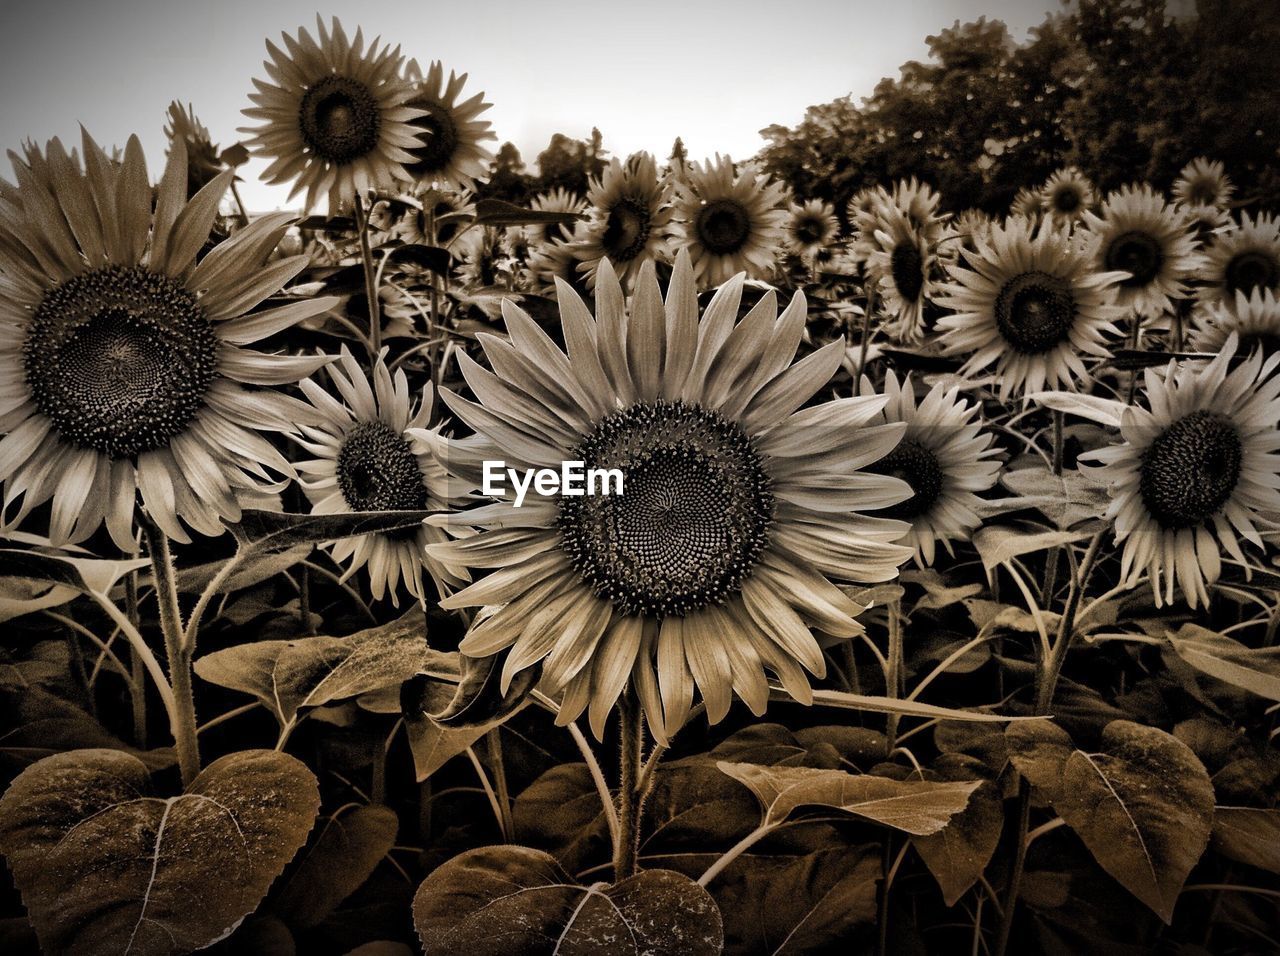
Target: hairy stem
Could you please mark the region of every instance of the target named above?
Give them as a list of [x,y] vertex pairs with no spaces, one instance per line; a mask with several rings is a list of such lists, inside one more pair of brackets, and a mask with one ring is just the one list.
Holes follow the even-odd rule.
[[362,196],[357,192],[354,198],[354,210],[362,263],[369,320],[369,344],[371,365],[375,363],[380,352],[382,335],[380,305],[376,275],[368,234],[368,219],[364,208]]
[[637,787],[641,770],[642,719],[643,715],[633,689],[629,687],[623,696],[620,711],[620,743],[619,747],[620,783],[617,800],[618,810],[618,830],[614,851],[614,863],[615,883],[624,880],[636,874],[639,837]]

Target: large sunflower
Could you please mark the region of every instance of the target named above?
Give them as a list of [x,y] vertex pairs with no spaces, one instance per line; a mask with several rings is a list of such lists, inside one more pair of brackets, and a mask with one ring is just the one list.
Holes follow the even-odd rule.
[[1080,354],[1106,357],[1109,353],[1102,343],[1105,336],[1119,334],[1113,321],[1124,312],[1111,302],[1111,289],[1126,273],[1093,271],[1096,242],[1074,241],[1066,231],[1036,227],[1027,219],[1013,218],[1003,225],[993,224],[987,236],[975,239],[976,249],[961,252],[969,267],[952,269],[953,283],[944,288],[948,295],[937,304],[955,311],[937,321],[946,354],[968,354],[962,373],[968,375],[995,364],[1001,401],[1016,393],[1041,390],[1046,384],[1063,385],[1089,377]]
[[244,110],[244,114],[263,123],[241,131],[255,134],[250,144],[258,154],[273,159],[262,175],[270,183],[295,182],[290,198],[305,190],[307,209],[314,208],[320,195],[327,195],[331,209],[367,190],[391,187],[394,182],[411,180],[404,166],[414,160],[411,150],[423,144],[411,121],[423,113],[407,104],[416,92],[401,76],[403,56],[374,39],[366,50],[360,30],[351,41],[335,17],[330,31],[317,16],[318,42],[302,27],[296,37],[281,34],[288,52],[266,41],[271,59],[263,62],[271,81],[253,80],[258,92],[249,95],[255,106]]
[[1080,457],[1104,463],[1098,476],[1110,484],[1113,499],[1106,515],[1115,523],[1116,541],[1124,543],[1121,578],[1132,583],[1144,572],[1148,572],[1157,604],[1173,601],[1175,588],[1181,589],[1191,607],[1209,603],[1207,588],[1220,577],[1222,547],[1238,562],[1246,562],[1238,538],[1263,547],[1259,529],[1272,530],[1280,504],[1280,428],[1280,376],[1273,375],[1280,358],[1256,353],[1230,370],[1237,343],[1234,334],[1211,363],[1171,363],[1165,371],[1146,370],[1147,409],[1131,405],[1123,411],[1120,429],[1123,442]]
[[458,75],[451,71],[446,82],[441,62],[433,61],[424,77],[417,62],[411,59],[407,68],[407,78],[414,88],[414,94],[408,105],[423,113],[410,123],[420,131],[421,145],[411,148],[413,160],[405,167],[415,181],[444,188],[473,189],[476,179],[484,178],[494,154],[482,144],[487,140],[497,140],[488,121],[478,117],[492,106],[483,100],[483,91],[459,103],[468,74]]
[[[1000,453],[991,436],[975,420],[979,407],[960,398],[958,386],[936,385],[917,403],[910,375],[900,384],[891,370],[886,375],[884,389],[888,401],[877,421],[907,423],[901,442],[885,457],[866,468],[870,472],[902,478],[913,490],[912,497],[884,511],[884,516],[910,521],[911,529],[902,542],[914,548],[916,562],[922,566],[933,565],[938,542],[952,555],[951,542],[968,540],[981,523],[977,493],[993,487],[1001,465],[990,458]],[[860,395],[869,396],[876,394],[871,382],[865,376],[860,382]]]
[[885,328],[896,341],[912,345],[919,344],[924,337],[924,307],[934,296],[939,268],[939,244],[945,236],[941,220],[930,218],[921,224],[895,204],[881,207],[870,227],[873,236],[865,243],[869,251],[866,261],[867,276],[874,281],[883,301],[884,310],[892,317]]
[[671,209],[672,188],[666,180],[659,178],[654,158],[647,151],[631,155],[624,163],[615,157],[598,178],[590,181],[587,200],[591,211],[590,220],[575,239],[573,248],[589,288],[594,288],[599,265],[606,257],[615,267],[624,285],[628,287],[643,263],[667,255]]
[[1223,163],[1219,161],[1211,161],[1204,157],[1198,157],[1182,169],[1173,187],[1173,196],[1176,201],[1187,206],[1211,206],[1226,209],[1234,193],[1234,187],[1226,173]]
[[1217,235],[1204,249],[1203,261],[1196,275],[1202,282],[1197,297],[1204,303],[1231,301],[1238,291],[1250,296],[1256,291],[1270,291],[1280,294],[1280,218],[1260,212],[1255,218],[1245,213],[1239,224]]
[[1117,304],[1138,314],[1153,317],[1173,309],[1173,301],[1188,294],[1183,282],[1199,264],[1194,238],[1185,215],[1146,185],[1124,187],[1108,195],[1098,216],[1086,211],[1083,217],[1088,227],[1097,237],[1097,267],[1104,271],[1129,273],[1116,285],[1115,296]]
[[1280,302],[1271,290],[1256,291],[1249,297],[1238,291],[1232,303],[1217,303],[1198,309],[1190,339],[1191,346],[1195,351],[1216,354],[1224,348],[1229,337],[1234,334],[1238,337],[1240,351],[1247,353],[1259,348],[1268,355],[1280,352]]
[[1077,221],[1091,208],[1095,201],[1095,193],[1092,183],[1074,166],[1060,168],[1050,176],[1040,192],[1043,210],[1058,224],[1069,224]]
[[264,468],[289,477],[293,468],[256,430],[286,430],[309,417],[306,404],[258,386],[292,383],[321,367],[329,359],[262,354],[242,347],[333,307],[335,299],[306,300],[247,314],[306,267],[306,256],[266,261],[291,223],[289,215],[265,215],[198,259],[233,173],[224,171],[188,201],[186,143],[175,139],[154,200],[139,140],[131,137],[118,165],[85,133],[83,141],[84,169],[55,138],[43,153],[32,145],[13,163],[19,185],[0,188],[0,434],[0,469],[6,509],[21,497],[14,523],[52,499],[49,536],[54,545],[83,541],[105,522],[117,546],[131,551],[136,492],[153,520],[174,540],[188,541],[182,522],[203,534],[216,535],[249,504],[260,507],[280,488]]
[[[433,413],[433,391],[428,384],[417,403],[413,403],[404,371],[390,374],[381,355],[373,369],[373,387],[361,367],[344,347],[339,362],[326,370],[342,402],[311,378],[300,384],[322,424],[302,427],[295,441],[316,458],[295,463],[301,483],[317,514],[394,510],[440,510],[463,500],[450,492],[451,479],[436,459],[432,445],[406,433],[411,429],[427,429]],[[379,600],[388,592],[396,605],[400,580],[417,600],[425,600],[421,568],[425,565],[441,595],[469,579],[464,568],[450,568],[425,553],[427,545],[445,540],[442,530],[425,524],[420,527],[345,539],[332,544],[332,556],[339,563],[349,561],[343,580],[367,565],[373,597]],[[440,430],[438,425],[427,433],[433,436]]]
[[504,654],[502,687],[517,673],[541,663],[541,687],[562,699],[559,721],[567,724],[587,708],[596,734],[627,684],[634,687],[656,739],[664,741],[685,722],[698,689],[713,723],[724,716],[735,693],[758,715],[767,702],[766,669],[797,699],[808,702],[812,695],[804,670],[823,675],[825,658],[811,628],[841,639],[860,634],[859,607],[828,579],[873,583],[893,578],[912,550],[892,543],[908,530],[906,523],[862,514],[903,501],[911,492],[900,480],[863,471],[894,448],[905,426],[870,423],[887,401],[883,396],[848,398],[801,409],[839,367],[845,346],[834,342],[792,365],[806,322],[802,295],[778,318],[772,292],[737,323],[743,285],[741,274],[719,290],[700,321],[690,256],[678,255],[665,304],[651,265],[641,271],[630,309],[608,261],[600,266],[594,319],[578,296],[561,283],[559,298],[567,355],[516,305],[503,302],[509,339],[481,335],[491,372],[459,353],[463,373],[481,405],[443,391],[445,402],[477,435],[449,444],[447,467],[479,486],[485,460],[505,460],[507,467],[560,469],[565,460],[623,471],[623,494],[572,497],[534,493],[516,508],[508,490],[491,503],[450,517],[449,523],[477,534],[430,550],[443,561],[494,570],[443,603],[446,608],[484,606],[460,648],[471,657]]
[[687,180],[677,185],[676,215],[679,245],[688,250],[700,287],[707,288],[722,284],[741,270],[754,278],[767,278],[773,276],[778,251],[785,239],[784,226],[787,218],[784,184],[769,179],[750,164],[737,173],[730,157],[718,155],[714,161],[691,164]]

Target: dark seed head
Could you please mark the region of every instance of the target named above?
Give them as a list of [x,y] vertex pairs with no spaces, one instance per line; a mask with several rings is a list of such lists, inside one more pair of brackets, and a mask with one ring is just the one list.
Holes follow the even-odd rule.
[[907,302],[915,302],[919,300],[925,282],[924,265],[924,258],[917,242],[913,239],[898,241],[891,254],[891,269],[894,282],[900,296]]
[[411,121],[412,125],[424,131],[423,145],[410,151],[414,157],[414,162],[405,166],[414,179],[428,179],[446,169],[459,148],[459,140],[457,127],[453,116],[447,108],[429,98],[420,98],[412,101],[408,105],[426,111],[426,114]]
[[885,517],[909,521],[928,512],[943,491],[944,476],[935,454],[917,440],[904,439],[886,456],[864,469],[872,473],[901,479],[911,486],[913,493],[912,497],[880,512]]
[[1221,510],[1231,497],[1241,474],[1243,451],[1239,435],[1229,419],[1210,411],[1200,410],[1191,413],[1168,426],[1146,451],[1142,460],[1140,492],[1147,510],[1162,528],[1173,530],[1194,527]]
[[1122,287],[1137,288],[1149,285],[1160,273],[1165,258],[1160,242],[1148,233],[1140,231],[1129,231],[1114,238],[1108,246],[1104,257],[1107,270],[1130,272],[1130,276],[1119,283]]
[[640,200],[632,197],[624,197],[614,204],[609,211],[601,242],[607,257],[616,262],[628,262],[640,255],[645,249],[651,231],[651,216],[648,206]]
[[699,209],[694,222],[695,231],[702,244],[711,252],[718,255],[732,254],[743,248],[748,242],[751,232],[751,222],[747,211],[738,201],[721,199],[707,203]]
[[116,459],[163,447],[188,428],[216,377],[218,338],[193,294],[170,278],[139,267],[112,266],[78,275],[49,290],[32,316],[24,346],[24,375],[36,405],[65,439]]
[[797,220],[793,226],[793,234],[796,240],[803,245],[809,246],[822,242],[826,236],[824,224],[819,218],[805,216]]
[[1228,263],[1225,270],[1225,286],[1233,298],[1236,292],[1242,292],[1248,297],[1255,290],[1280,289],[1280,263],[1275,255],[1261,250],[1246,250],[1235,255]]
[[320,158],[339,165],[353,162],[374,150],[378,144],[381,116],[377,99],[364,83],[339,75],[325,77],[308,88],[302,99],[299,114],[300,131],[305,144]]
[[1067,214],[1076,212],[1081,206],[1083,202],[1083,197],[1077,186],[1070,184],[1065,184],[1056,188],[1050,196],[1050,206],[1057,212]]
[[618,468],[624,475],[623,494],[560,497],[558,522],[563,548],[583,580],[624,615],[683,616],[736,595],[766,544],[774,506],[769,479],[751,439],[735,424],[699,406],[659,401],[639,404],[601,421],[574,454],[590,468]]
[[[360,421],[349,431],[338,453],[336,467],[339,488],[347,505],[354,511],[422,510],[428,507],[428,494],[418,462],[409,445],[399,433],[381,421]],[[412,535],[417,530],[410,528],[405,533]]]
[[1076,317],[1075,303],[1070,286],[1065,280],[1039,271],[1020,274],[1006,282],[997,295],[994,306],[995,321],[1002,338],[1017,352],[1028,355],[1042,354],[1067,339]]

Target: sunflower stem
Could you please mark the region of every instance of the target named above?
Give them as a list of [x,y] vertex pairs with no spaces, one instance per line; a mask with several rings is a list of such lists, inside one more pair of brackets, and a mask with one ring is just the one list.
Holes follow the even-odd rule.
[[865,288],[866,298],[865,309],[861,326],[859,356],[857,375],[853,384],[855,394],[857,393],[866,365],[869,346],[871,317],[875,307],[875,294],[874,285],[870,285]]
[[164,638],[174,705],[171,714],[171,729],[183,785],[189,787],[200,771],[200,761],[192,679],[192,648],[185,639],[172,556],[167,536],[145,515],[140,514],[140,521],[153,571],[161,627]]
[[[892,699],[900,699],[902,691],[903,642],[900,601],[896,599],[888,604],[888,648],[886,674],[886,696]],[[886,715],[886,757],[891,756],[896,746],[900,715],[895,713]]]
[[620,784],[618,794],[618,830],[614,853],[614,882],[620,882],[636,874],[639,837],[637,786],[641,771],[641,756],[643,729],[643,714],[633,689],[629,687],[622,697],[620,711]]
[[[1055,640],[1048,656],[1043,662],[1037,685],[1036,715],[1045,715],[1049,710],[1066,657],[1074,636],[1076,617],[1082,595],[1086,589],[1099,553],[1104,532],[1098,532],[1091,539],[1083,559],[1075,570],[1070,590]],[[1018,822],[1015,836],[1014,855],[996,946],[993,950],[994,956],[1002,956],[1006,953],[1024,872],[1030,820],[1031,792],[1029,781],[1021,777],[1019,788]]]
[[376,364],[381,348],[382,333],[381,324],[381,315],[376,272],[373,262],[368,233],[369,224],[361,195],[358,191],[354,197],[354,210],[363,270],[369,323],[369,345],[371,366]]
[[514,826],[511,807],[511,801],[500,736],[501,728],[497,727],[485,734],[490,767],[500,811],[502,828],[508,839],[512,839],[514,835]]
[[[1064,469],[1065,444],[1064,435],[1064,413],[1055,409],[1052,413],[1052,434],[1053,438],[1052,457],[1052,468],[1055,475],[1061,477]],[[1051,600],[1056,586],[1060,555],[1060,548],[1056,547],[1050,549],[1046,557],[1044,578],[1041,590],[1042,601],[1047,605]]]
[[[134,743],[140,748],[146,749],[147,726],[146,719],[146,692],[145,665],[143,659],[136,650],[131,648],[130,660],[131,702]],[[126,577],[126,614],[135,628],[139,626],[140,620],[137,571],[132,571]]]
[[[1141,330],[1142,312],[1135,311],[1133,317],[1133,327],[1131,343],[1131,347],[1134,351],[1138,350],[1141,338]],[[1138,374],[1138,370],[1134,367],[1130,372],[1126,396],[1126,404],[1132,405],[1135,397]]]

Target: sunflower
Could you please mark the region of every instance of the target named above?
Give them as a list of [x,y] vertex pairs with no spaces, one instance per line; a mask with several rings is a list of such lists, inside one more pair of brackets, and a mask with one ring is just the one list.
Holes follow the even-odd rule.
[[410,149],[413,159],[405,168],[414,180],[446,188],[473,189],[476,179],[483,179],[494,156],[483,144],[486,140],[496,140],[489,121],[478,118],[493,105],[483,101],[484,93],[478,93],[465,101],[459,102],[468,74],[458,75],[451,71],[446,82],[441,62],[433,61],[424,77],[417,62],[411,59],[407,67],[407,78],[414,88],[414,94],[408,105],[423,113],[410,123],[420,131],[421,144]]
[[[912,497],[883,512],[884,516],[910,521],[911,529],[902,542],[914,548],[916,561],[920,566],[933,565],[938,542],[952,555],[951,542],[968,540],[981,523],[977,493],[995,485],[1000,465],[990,458],[999,453],[990,434],[983,432],[975,419],[979,407],[960,398],[958,386],[935,385],[917,405],[910,375],[900,385],[892,370],[886,374],[884,389],[888,401],[877,421],[906,423],[906,430],[900,443],[889,454],[865,469],[872,472],[901,478],[914,490]],[[863,376],[859,393],[867,397],[876,394],[870,380]]]
[[971,208],[962,211],[955,216],[951,227],[953,235],[964,247],[972,250],[976,248],[976,240],[985,239],[989,234],[993,221],[989,215],[978,209]]
[[1104,358],[1109,354],[1102,343],[1105,336],[1119,334],[1114,322],[1124,311],[1111,304],[1111,288],[1126,274],[1093,271],[1096,241],[1075,241],[1065,230],[1038,229],[1027,219],[1013,218],[1003,225],[993,224],[988,237],[976,240],[976,251],[961,251],[969,267],[952,269],[953,283],[943,288],[948,295],[937,303],[955,312],[938,320],[945,354],[969,354],[961,373],[969,375],[994,363],[1000,380],[999,391],[1001,401],[1018,392],[1042,390],[1044,383],[1070,385],[1073,379],[1088,379],[1080,353]]
[[791,252],[800,257],[816,258],[826,250],[836,237],[838,226],[832,205],[817,199],[801,204],[792,204],[786,229],[787,244]]
[[446,523],[476,535],[429,549],[444,562],[494,569],[491,574],[443,602],[444,608],[484,607],[459,649],[473,658],[505,653],[500,686],[505,690],[514,675],[541,662],[541,688],[562,699],[558,721],[568,724],[587,709],[597,736],[622,690],[633,685],[655,738],[664,742],[685,723],[697,688],[713,723],[724,717],[736,692],[757,715],[767,706],[766,668],[796,700],[812,700],[804,669],[822,676],[825,658],[811,628],[841,639],[861,633],[859,606],[828,580],[889,581],[912,550],[893,543],[908,531],[907,523],[860,513],[893,505],[911,495],[903,481],[862,471],[894,448],[905,425],[870,423],[887,402],[883,396],[848,398],[802,409],[839,368],[845,344],[833,342],[792,366],[805,326],[804,299],[798,294],[780,318],[771,291],[738,323],[744,276],[738,275],[716,293],[700,322],[691,257],[678,254],[665,304],[651,264],[640,271],[629,310],[608,260],[601,264],[596,291],[597,319],[565,284],[558,285],[567,356],[518,306],[503,302],[509,339],[480,334],[492,372],[458,352],[463,373],[481,405],[443,390],[444,401],[477,435],[450,443],[446,467],[477,485],[486,459],[521,468],[561,468],[565,460],[623,472],[625,494],[562,496],[531,493],[517,508],[508,490],[486,505],[451,516]]
[[1046,210],[1043,191],[1023,187],[1018,190],[1010,206],[1010,215],[1035,221],[1045,214]]
[[433,187],[415,189],[412,193],[402,197],[408,208],[394,228],[394,234],[407,244],[449,245],[475,215],[474,194],[468,190],[458,191],[437,189]]
[[575,256],[572,243],[555,241],[530,248],[527,267],[534,289],[538,291],[554,291],[558,280],[574,285],[581,277],[577,270],[578,261]]
[[1190,340],[1193,350],[1217,355],[1224,348],[1229,336],[1238,336],[1240,351],[1246,353],[1258,348],[1268,355],[1280,352],[1280,302],[1270,289],[1246,297],[1243,292],[1237,292],[1233,304],[1217,303],[1197,310]]
[[876,186],[862,201],[862,208],[853,221],[855,255],[864,261],[879,248],[875,234],[892,210],[897,210],[914,230],[938,240],[944,222],[938,212],[941,196],[929,186],[913,177],[908,180],[899,180],[890,192]]
[[[557,187],[551,191],[537,195],[530,203],[531,211],[567,213],[579,216],[585,212],[588,203],[583,198],[561,187]],[[524,235],[531,244],[554,242],[564,242],[570,239],[573,233],[573,223],[538,223],[523,227]]]
[[1097,261],[1099,270],[1129,273],[1116,287],[1116,304],[1141,315],[1156,316],[1173,309],[1173,300],[1186,297],[1187,291],[1183,283],[1199,265],[1194,238],[1182,213],[1146,185],[1124,187],[1109,194],[1098,216],[1086,211],[1083,217],[1089,230],[1097,236]]
[[594,288],[598,269],[602,260],[608,258],[617,270],[624,285],[629,286],[643,262],[666,256],[673,190],[668,181],[659,178],[654,158],[647,151],[631,155],[624,164],[616,157],[604,169],[600,177],[590,181],[587,199],[591,214],[590,222],[574,242],[574,253],[580,261],[579,270],[585,274],[589,288]]
[[1095,203],[1095,193],[1091,182],[1074,166],[1059,169],[1049,177],[1040,193],[1042,208],[1056,223],[1065,224],[1076,222]]
[[930,219],[920,226],[897,205],[889,205],[881,208],[875,222],[866,263],[867,276],[875,282],[885,309],[892,317],[886,328],[892,337],[903,343],[914,345],[922,342],[924,333],[924,306],[933,298],[939,263],[938,248],[944,236],[941,220]]
[[1123,542],[1121,577],[1131,584],[1148,572],[1157,605],[1173,601],[1176,586],[1192,608],[1208,603],[1207,587],[1220,577],[1222,548],[1238,562],[1246,562],[1238,538],[1263,547],[1259,529],[1273,530],[1275,513],[1280,511],[1280,435],[1280,376],[1273,375],[1280,358],[1256,353],[1230,370],[1238,339],[1233,333],[1212,362],[1171,363],[1165,371],[1145,371],[1149,410],[1130,405],[1122,414],[1120,432],[1123,442],[1080,457],[1103,463],[1098,476],[1109,483],[1113,499],[1106,516],[1114,522],[1117,543]]
[[1223,162],[1211,161],[1204,157],[1198,157],[1182,169],[1173,186],[1173,196],[1177,202],[1190,206],[1212,206],[1225,209],[1229,204],[1235,189],[1226,173]]
[[55,545],[83,541],[105,523],[118,547],[132,551],[136,491],[156,524],[175,541],[190,541],[182,522],[204,535],[218,535],[246,506],[264,507],[281,487],[264,468],[289,477],[293,469],[258,430],[284,431],[307,419],[307,405],[270,390],[243,387],[292,383],[321,367],[329,359],[262,354],[242,347],[334,307],[333,298],[304,300],[249,315],[251,309],[298,274],[308,263],[304,256],[266,261],[291,223],[289,215],[265,215],[195,261],[207,239],[233,172],[221,173],[188,202],[186,144],[175,139],[154,200],[139,140],[132,136],[118,165],[85,133],[83,140],[84,169],[55,138],[42,153],[32,145],[13,163],[19,185],[0,188],[0,429],[0,467],[5,509],[22,496],[14,525],[40,504],[52,500],[49,537]]
[[267,41],[270,60],[263,62],[271,81],[254,80],[257,92],[249,95],[255,105],[243,112],[263,125],[240,130],[254,135],[250,143],[257,154],[274,159],[262,175],[269,183],[295,182],[289,199],[306,189],[306,208],[314,208],[320,195],[327,193],[331,210],[363,191],[390,188],[395,181],[410,181],[405,165],[414,161],[412,150],[423,145],[412,122],[423,112],[407,104],[416,92],[401,76],[403,56],[374,39],[366,51],[361,31],[350,41],[335,17],[330,32],[317,16],[318,42],[302,27],[296,36],[282,35],[287,52]]
[[1229,230],[1233,224],[1229,213],[1221,207],[1200,205],[1193,206],[1179,205],[1179,211],[1186,221],[1199,246],[1203,247],[1213,241],[1215,237]]
[[188,198],[224,170],[217,146],[212,143],[210,133],[195,115],[192,107],[174,101],[169,104],[164,132],[170,142],[181,140],[185,145],[188,162]]
[[785,197],[785,185],[769,179],[749,164],[737,173],[730,157],[717,155],[714,161],[691,164],[687,181],[677,186],[677,230],[681,247],[689,251],[699,286],[707,288],[722,284],[737,272],[744,271],[752,278],[769,278],[775,270],[777,252],[785,239],[786,209],[779,208]]
[[1280,218],[1259,212],[1255,218],[1243,213],[1240,223],[1220,234],[1205,248],[1202,264],[1196,275],[1203,282],[1198,291],[1198,299],[1205,304],[1230,301],[1238,291],[1250,296],[1256,291],[1271,291],[1280,294]]
[[[451,479],[436,458],[431,442],[409,436],[408,429],[423,430],[434,439],[440,426],[427,430],[433,411],[433,390],[427,385],[416,403],[412,401],[405,372],[398,368],[393,376],[385,365],[385,349],[374,366],[372,387],[362,368],[344,346],[339,360],[326,371],[342,402],[312,378],[302,382],[300,386],[314,408],[320,425],[302,427],[294,440],[316,458],[296,462],[300,482],[316,514],[396,510],[439,510],[464,500],[450,493]],[[422,570],[425,565],[441,596],[469,579],[465,568],[451,567],[427,555],[426,546],[446,540],[441,529],[424,524],[419,527],[344,539],[330,545],[335,562],[348,562],[343,581],[367,566],[373,598],[381,600],[386,593],[398,607],[400,581],[419,602],[425,601]]]

